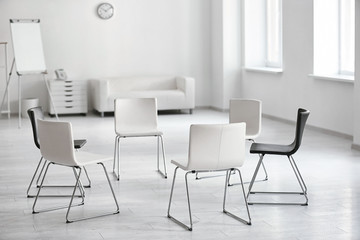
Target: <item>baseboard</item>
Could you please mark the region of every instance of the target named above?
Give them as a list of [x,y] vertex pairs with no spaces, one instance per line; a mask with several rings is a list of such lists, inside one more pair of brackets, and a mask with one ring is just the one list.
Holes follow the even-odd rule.
[[[312,130],[326,134],[333,136],[339,137],[353,141],[353,136],[348,134],[343,133],[319,127],[307,124],[306,127]],[[289,124],[296,124],[296,121],[289,120],[274,116],[265,114],[263,114],[263,117],[281,122]]]
[[229,109],[224,109],[212,106],[209,107],[209,108],[216,111],[223,112],[229,112]]
[[360,151],[360,145],[356,144],[352,144],[351,147],[352,149]]

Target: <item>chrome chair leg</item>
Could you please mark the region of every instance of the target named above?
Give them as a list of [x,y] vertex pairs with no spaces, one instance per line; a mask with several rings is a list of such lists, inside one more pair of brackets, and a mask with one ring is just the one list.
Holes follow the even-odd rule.
[[[177,219],[170,215],[170,211],[172,200],[174,188],[175,181],[178,168],[177,166],[174,171],[174,173],[172,185],[169,202],[167,214],[167,217],[171,219],[173,221],[186,229],[190,231],[192,231],[192,227],[193,225],[192,220],[191,209],[190,205],[189,194],[188,185],[187,176],[189,172],[186,173],[185,176],[186,189],[188,206],[189,216],[190,222],[190,226],[188,226]],[[194,173],[193,171],[192,173]]]
[[[66,215],[66,223],[70,223],[89,219],[101,217],[111,215],[120,213],[119,212],[119,207],[114,191],[109,178],[106,168],[103,163],[97,163],[100,164],[102,166],[111,191],[116,205],[116,210],[115,212],[107,213],[99,215],[82,218],[77,219],[69,220],[70,208],[71,210],[73,198],[76,190],[76,187],[74,188],[72,197],[70,201]],[[79,171],[79,174],[77,180],[77,182],[75,186],[79,184],[79,181],[82,169],[80,167]]]
[[[38,195],[33,195],[29,194],[31,187],[38,171],[42,161],[44,161],[43,165],[39,174],[37,178],[37,183],[36,187],[39,188],[40,188],[39,181],[39,179],[43,179],[41,177],[43,174],[47,161],[47,160],[42,157],[41,157],[37,167],[31,180],[27,190],[27,197],[29,198],[33,198],[37,196]],[[41,187],[41,188],[62,187],[74,187],[71,185],[44,185],[44,183]],[[57,194],[54,194],[50,195],[40,195],[37,197],[68,197],[72,195],[63,195]],[[88,182],[89,180],[89,185],[85,186],[80,182],[80,189],[82,189],[85,187],[90,187],[91,182],[90,181],[89,177],[87,176]],[[74,195],[77,197],[81,197],[81,195]]]
[[[117,180],[118,181],[119,181],[120,173],[120,160],[119,162],[120,156],[120,136],[116,136],[115,139],[114,159],[113,164],[113,172]],[[117,169],[116,166],[116,164],[117,165]],[[116,171],[115,169],[116,168]]]
[[[158,137],[157,135],[157,170],[165,179],[167,178],[166,161],[165,154],[165,150],[164,145],[163,138],[160,134]],[[160,149],[159,142],[161,138],[161,143],[162,153],[164,172],[161,171],[159,167],[159,159],[160,151],[159,147]]]
[[[264,179],[259,180],[255,181],[258,182],[267,181],[268,179],[268,175],[264,162],[262,161],[261,165],[263,169],[265,175]],[[230,183],[230,178],[229,181],[229,186],[238,185],[241,183]],[[253,143],[255,143],[255,140],[251,139],[248,140],[251,141]],[[244,182],[244,184],[247,184],[251,182],[251,181],[249,182]],[[259,154],[259,159],[261,156],[261,154]]]
[[304,195],[306,201],[300,205],[308,206],[307,188],[307,187],[304,181],[300,172],[294,159],[292,156],[288,156],[289,161],[293,169],[295,175],[302,190],[302,192],[300,192],[297,194]]
[[[268,174],[266,169],[265,166],[264,162],[262,160],[262,167],[265,174],[265,178],[262,180],[259,181],[267,181],[268,179]],[[255,140],[253,139],[249,139],[249,141],[252,141],[250,142],[255,143]],[[259,157],[262,157],[260,155],[262,154],[259,154]]]
[[[45,209],[38,211],[40,210],[35,210],[36,204],[40,196],[40,192],[43,187],[43,185],[46,175],[51,164],[55,164],[51,162],[47,162],[49,163],[46,166],[45,171],[42,177],[41,181],[40,186],[38,189],[38,191],[33,204],[32,211],[33,214],[50,211],[66,208],[68,206],[63,206],[49,209]],[[74,191],[72,195],[59,195],[62,196],[71,196],[73,199],[75,191],[78,186],[79,190],[81,188],[79,184],[77,183],[74,187]],[[79,206],[84,204],[84,197],[81,193],[80,195],[82,197],[82,201],[80,204],[72,205],[75,206]],[[80,177],[80,175],[78,176],[74,175],[78,178]],[[79,191],[81,192],[81,190]]]
[[85,167],[84,166],[84,171],[87,179],[88,181],[88,185],[85,185],[82,187],[89,188],[91,187],[91,181],[89,177],[88,173]]
[[43,160],[43,157],[41,157],[39,161],[35,171],[33,175],[29,185],[27,189],[27,195],[28,199],[30,197],[34,197],[31,195],[29,195],[30,190],[34,180],[41,164]]
[[263,156],[261,153],[260,158],[256,167],[252,178],[250,182],[247,195],[247,199],[249,199],[249,196],[251,192],[251,190],[256,179],[257,174],[264,157],[264,154]]
[[[45,160],[40,172],[37,179],[36,183],[36,187],[37,187],[41,186],[39,184],[39,180],[40,180],[46,164],[46,160],[41,157],[44,161]],[[74,187],[71,185],[43,185],[43,187]],[[91,187],[91,181],[87,173],[88,172],[86,172],[87,182],[88,180],[88,185],[85,185],[82,187],[89,188]],[[38,167],[34,174],[36,175],[36,174],[38,170]],[[28,196],[31,197],[35,197],[34,195],[32,196]],[[86,169],[84,170],[86,171]]]
[[[242,178],[241,173],[239,169],[232,169],[227,171],[226,170],[225,186],[224,193],[223,208],[223,212],[228,215],[239,221],[248,225],[251,225],[251,221],[250,212],[248,206],[247,200],[245,192],[244,185]],[[247,210],[248,220],[245,220],[226,210],[225,206],[226,204],[226,200],[228,185],[230,174],[233,171],[237,171],[239,175],[240,181],[241,187],[242,185],[242,189],[245,205]]]
[[[259,169],[265,155],[261,154],[260,158],[249,186],[248,192],[247,196],[249,205],[258,204],[282,205],[300,205],[304,206],[308,205],[307,188],[298,168],[292,156],[287,156],[299,184],[302,191],[301,192],[277,191],[252,191],[252,188],[256,178]],[[250,194],[287,194],[304,195],[305,199],[305,202],[255,202],[249,201],[249,198]]]
[[46,165],[46,160],[44,159],[45,160],[39,174],[36,182],[36,186],[39,187],[39,182],[41,178],[41,177]]
[[[251,225],[251,220],[250,213],[247,202],[247,198],[246,196],[242,178],[240,170],[236,169],[230,169],[226,171],[225,186],[224,192],[223,207],[223,212],[239,221],[248,225]],[[244,200],[246,206],[248,218],[248,220],[243,219],[230,212],[226,210],[225,205],[226,207],[226,200],[228,184],[230,173],[233,170],[238,172],[242,188]],[[185,177],[186,190],[188,207],[189,217],[189,226],[175,218],[170,213],[171,206],[174,188],[177,171],[179,167],[176,167],[174,171],[174,175],[171,190],[168,208],[167,217],[171,219],[173,221],[186,229],[190,231],[192,231],[193,226],[191,209],[188,182],[188,174],[191,173],[196,173],[196,171],[190,171],[186,172]],[[220,170],[223,171],[225,170]]]

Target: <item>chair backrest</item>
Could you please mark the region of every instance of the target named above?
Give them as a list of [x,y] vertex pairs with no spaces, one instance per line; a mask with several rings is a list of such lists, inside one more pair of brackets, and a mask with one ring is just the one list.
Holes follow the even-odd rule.
[[157,129],[157,103],[156,98],[116,98],[115,101],[115,108],[114,112],[115,120],[115,130],[117,133],[132,132],[139,132]]
[[232,124],[199,124],[191,125],[190,129],[189,152],[187,169],[191,170],[220,170],[243,166],[245,155],[245,135],[246,123],[234,123]]
[[28,115],[31,122],[32,129],[33,133],[33,137],[35,145],[40,149],[39,139],[38,138],[38,134],[37,119],[39,119],[43,120],[44,118],[44,116],[43,111],[41,106],[36,107],[32,108],[31,108],[27,110]]
[[230,123],[246,122],[246,139],[254,139],[260,135],[261,129],[262,102],[260,100],[250,99],[230,99],[229,119]]
[[43,157],[49,161],[59,164],[69,166],[76,166],[78,165],[76,161],[74,151],[74,147],[71,123],[67,122],[37,120],[39,138],[41,146],[40,150]]
[[297,114],[297,119],[296,126],[295,137],[294,142],[290,145],[293,146],[293,150],[288,154],[290,155],[294,154],[299,148],[301,144],[302,140],[303,133],[305,128],[306,122],[309,116],[310,113],[311,112],[305,109],[299,108]]

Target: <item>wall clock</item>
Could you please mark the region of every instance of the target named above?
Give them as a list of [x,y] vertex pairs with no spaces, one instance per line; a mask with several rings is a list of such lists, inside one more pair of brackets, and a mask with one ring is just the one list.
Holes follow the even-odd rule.
[[109,3],[102,3],[98,6],[97,10],[98,16],[102,19],[109,19],[113,16],[114,12],[114,7]]

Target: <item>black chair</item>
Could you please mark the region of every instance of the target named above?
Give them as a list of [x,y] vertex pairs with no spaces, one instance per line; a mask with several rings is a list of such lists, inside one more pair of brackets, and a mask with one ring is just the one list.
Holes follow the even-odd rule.
[[[249,187],[247,197],[249,198],[250,194],[262,193],[266,194],[299,194],[305,196],[305,202],[298,203],[288,202],[289,203],[281,202],[253,202],[249,201],[248,204],[269,204],[292,205],[308,205],[307,188],[298,168],[292,155],[295,154],[299,148],[301,144],[303,133],[305,126],[307,120],[310,113],[309,111],[305,109],[299,108],[297,115],[296,132],[294,141],[289,145],[268,144],[264,143],[253,143],[250,148],[250,154],[259,154],[260,158],[251,181]],[[300,192],[281,192],[255,191],[251,191],[260,167],[263,161],[265,155],[282,155],[287,156],[302,191]]]
[[[38,132],[37,119],[39,119],[44,120],[44,116],[43,111],[41,106],[37,106],[39,107],[30,108],[27,112],[32,125],[33,137],[34,142],[37,148],[40,149],[40,145],[38,136]],[[37,181],[36,182],[36,186],[39,187],[39,181],[46,165],[46,160],[41,156],[39,162],[31,180],[27,190],[27,197],[35,197],[35,195],[30,195],[29,193],[32,186],[35,178],[38,173]],[[74,140],[74,147],[75,149],[79,149],[85,145],[87,141],[84,139],[80,139],[78,140]],[[91,186],[91,182],[88,176],[85,168],[84,168],[88,181],[88,185],[84,186],[85,187],[89,187]],[[46,185],[42,187],[74,187],[72,186],[65,185],[57,186],[50,186]],[[39,170],[42,162],[43,162],[43,166],[41,168],[40,173]],[[65,195],[50,195],[53,196],[67,196]]]

